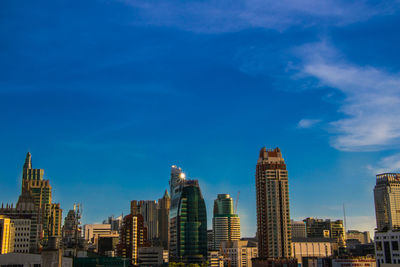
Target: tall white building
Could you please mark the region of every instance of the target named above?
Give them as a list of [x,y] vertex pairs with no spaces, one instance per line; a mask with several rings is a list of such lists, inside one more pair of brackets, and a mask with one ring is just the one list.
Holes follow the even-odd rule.
[[240,240],[240,217],[234,213],[233,206],[233,201],[229,194],[218,194],[217,198],[214,202],[214,207],[213,214],[214,212],[213,221],[213,235],[214,249],[219,250],[221,242],[226,241],[230,242]]

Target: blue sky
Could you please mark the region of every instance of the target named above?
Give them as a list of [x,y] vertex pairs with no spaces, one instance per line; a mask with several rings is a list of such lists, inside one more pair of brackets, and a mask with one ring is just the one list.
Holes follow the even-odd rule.
[[135,1],[5,1],[0,3],[0,178],[1,202],[15,202],[19,194],[22,167],[27,150],[32,153],[34,168],[43,168],[53,187],[53,201],[61,203],[65,215],[75,202],[82,202],[84,209],[84,222],[100,222],[109,215],[127,213],[131,199],[159,199],[168,185],[170,166],[174,164],[182,167],[189,177],[199,179],[210,216],[213,201],[218,193],[229,193],[235,197],[240,190],[239,213],[242,219],[242,235],[253,236],[256,230],[254,174],[259,149],[264,146],[281,148],[289,170],[291,215],[295,220],[310,216],[337,219],[343,217],[342,204],[346,205],[348,229],[371,230],[375,227],[373,192],[376,172],[400,170],[400,56],[399,1],[268,0],[224,1]]

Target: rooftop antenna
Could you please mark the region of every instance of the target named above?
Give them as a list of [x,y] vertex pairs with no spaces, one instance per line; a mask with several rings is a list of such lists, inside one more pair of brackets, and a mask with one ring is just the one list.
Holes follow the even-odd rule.
[[347,227],[346,222],[346,214],[345,209],[345,205],[343,202],[343,208],[344,222],[344,231],[346,232]]
[[237,214],[238,200],[239,202],[240,191],[238,191],[238,192],[235,205],[235,212],[234,210],[235,214]]

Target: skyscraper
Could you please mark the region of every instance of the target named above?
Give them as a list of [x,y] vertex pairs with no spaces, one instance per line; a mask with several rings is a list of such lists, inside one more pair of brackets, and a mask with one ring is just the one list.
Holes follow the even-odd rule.
[[169,240],[169,213],[171,200],[167,190],[166,189],[163,197],[159,199],[158,204],[158,231],[160,240],[162,245],[164,249],[168,250]]
[[279,147],[268,151],[264,146],[260,152],[256,168],[256,183],[257,205],[257,224],[258,246],[258,251],[260,259],[277,258],[289,258],[291,255],[291,225],[289,207],[288,174],[286,169],[286,165]]
[[400,228],[400,173],[384,173],[376,175],[376,184],[374,188],[374,194],[375,206],[377,229],[379,231],[384,231],[396,229]]
[[233,206],[233,200],[229,194],[218,194],[217,198],[214,202],[213,219],[213,231],[214,239],[213,237],[214,245],[214,250],[219,250],[221,242],[225,241],[230,242],[237,240],[240,240],[240,219],[238,215],[234,213]]
[[25,162],[23,167],[22,186],[22,190],[21,195],[31,195],[33,199],[36,208],[39,209],[39,221],[42,226],[43,236],[44,241],[48,241],[47,240],[49,236],[61,236],[62,212],[59,204],[52,203],[51,188],[49,180],[44,180],[44,169],[32,169],[32,160],[31,153],[28,152],[26,156]]
[[170,180],[172,198],[171,198],[170,221],[170,261],[176,262],[193,263],[204,263],[207,259],[207,216],[205,203],[200,190],[199,184],[197,180],[186,180],[183,171],[175,166],[172,166],[171,171],[171,182]]

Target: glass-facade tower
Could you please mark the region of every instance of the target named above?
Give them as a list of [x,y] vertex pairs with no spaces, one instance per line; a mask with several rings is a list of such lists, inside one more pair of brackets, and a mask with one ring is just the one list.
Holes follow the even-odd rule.
[[200,190],[199,184],[197,180],[189,180],[181,179],[179,183],[175,183],[176,179],[176,172],[177,168],[173,166],[171,174],[171,188],[173,192],[171,201],[170,218],[170,262],[197,263],[204,263],[207,259],[207,216],[205,203]]

